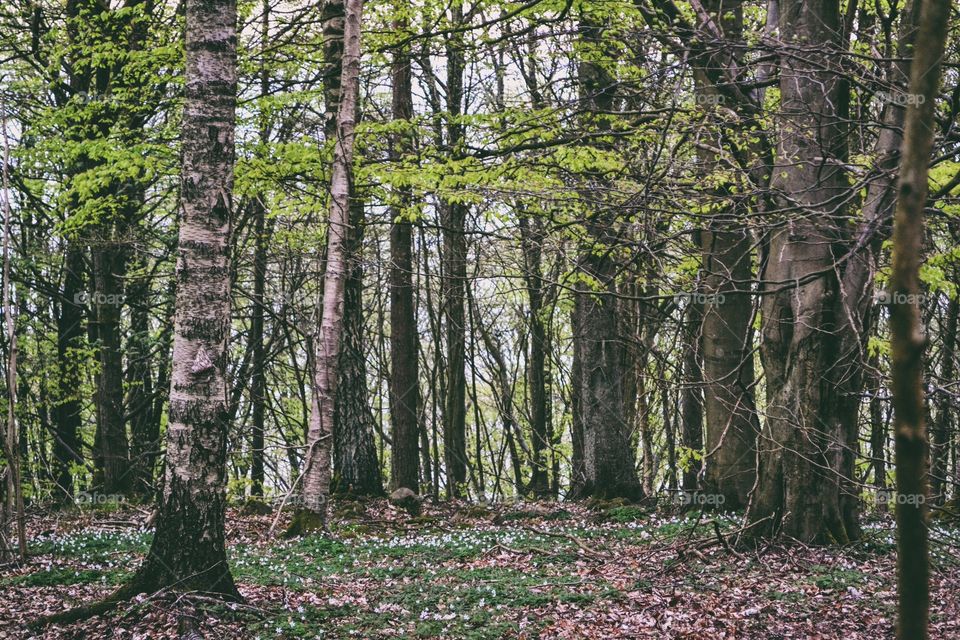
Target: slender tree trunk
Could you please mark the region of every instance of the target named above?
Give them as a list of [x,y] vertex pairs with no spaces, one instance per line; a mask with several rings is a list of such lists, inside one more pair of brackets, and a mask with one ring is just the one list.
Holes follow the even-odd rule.
[[[390,212],[393,220],[390,237],[390,410],[392,443],[391,454],[391,488],[405,487],[419,493],[419,438],[421,431],[419,420],[420,402],[418,348],[419,337],[417,328],[415,294],[413,283],[413,223],[407,210],[411,203],[410,190],[402,186],[398,191],[398,206]],[[409,47],[404,46],[395,52],[392,64],[392,118],[408,127],[413,116],[411,64]],[[411,135],[399,132],[392,141],[391,160],[401,163],[411,147]],[[407,21],[402,19],[395,24],[395,31],[406,33]],[[429,464],[424,470],[429,473]]]
[[898,640],[924,640],[928,637],[929,577],[928,539],[926,498],[927,448],[923,383],[923,357],[926,339],[919,312],[921,292],[919,274],[924,242],[924,209],[928,188],[928,174],[935,129],[935,102],[940,82],[940,65],[944,51],[952,3],[948,0],[923,0],[917,42],[911,68],[910,93],[915,99],[906,114],[896,209],[894,221],[892,266],[889,287],[891,298],[891,361],[896,464],[898,551],[898,590],[899,600],[897,634]]
[[344,45],[339,106],[331,183],[330,208],[320,327],[316,342],[315,375],[311,414],[308,427],[306,460],[303,478],[303,507],[290,533],[325,527],[331,476],[331,460],[335,402],[337,389],[339,356],[343,331],[345,282],[348,274],[348,266],[345,243],[349,232],[355,128],[359,94],[360,34],[362,0],[347,0],[344,24]]
[[[2,137],[3,238],[2,255],[2,309],[5,325],[7,352],[6,369],[7,414],[4,454],[7,463],[5,501],[2,527],[6,527],[11,520],[16,523],[16,532],[18,543],[19,561],[26,562],[27,546],[20,467],[21,463],[20,438],[16,417],[17,395],[17,364],[18,350],[11,296],[11,267],[10,263],[11,221],[9,166],[10,160],[7,124],[6,104],[0,100],[0,133]],[[5,541],[9,539],[6,531],[2,531]]]
[[75,241],[68,240],[64,258],[62,291],[57,319],[57,376],[59,385],[54,413],[54,419],[56,430],[53,450],[59,496],[64,502],[72,503],[75,489],[72,466],[83,463],[83,454],[80,441],[81,405],[78,394],[81,387],[81,352],[83,345],[83,307],[80,302],[83,293],[84,261],[82,251]]
[[[446,394],[444,402],[444,458],[446,473],[446,490],[448,498],[458,498],[467,479],[468,463],[466,446],[465,305],[466,268],[467,252],[465,226],[468,206],[455,202],[443,202],[440,207],[443,242],[443,298],[446,329]],[[447,107],[450,119],[447,129],[447,146],[454,157],[459,157],[465,126],[457,120],[462,113],[463,101],[464,52],[462,35],[454,34],[448,37],[446,45],[446,77]],[[460,26],[463,21],[463,4],[457,0],[450,5],[450,24]]]
[[[265,472],[264,466],[266,395],[266,369],[267,363],[264,336],[265,309],[266,301],[265,293],[267,274],[267,251],[270,238],[266,221],[265,195],[261,195],[253,201],[254,234],[253,292],[250,335],[250,347],[252,352],[250,397],[251,407],[251,495],[264,496]],[[268,0],[262,2],[261,33],[261,56],[265,58],[270,36],[270,5]],[[269,95],[270,83],[266,60],[262,57],[260,72],[260,94],[264,99]],[[262,113],[259,131],[261,145],[269,145],[269,130],[266,118]]]
[[[932,466],[931,477],[931,496],[935,505],[941,506],[945,503],[948,472],[949,444],[952,433],[951,394],[945,389],[941,389],[936,399],[937,412],[933,430],[933,440],[931,450]],[[955,297],[948,303],[946,325],[943,329],[943,345],[941,355],[941,365],[940,378],[945,385],[954,382],[956,348],[958,324],[958,313],[960,313],[960,301]]]
[[[581,393],[582,393],[582,370],[581,357],[579,349],[581,342],[574,337],[570,377],[571,415],[571,442],[572,450],[571,461],[569,498],[574,499],[586,496],[586,481],[583,416]],[[579,324],[578,311],[575,298],[573,310],[571,314],[571,326],[575,337],[578,330]]]
[[702,353],[701,349],[702,305],[694,299],[686,309],[687,317],[684,328],[683,386],[681,390],[681,414],[682,418],[681,441],[685,455],[682,477],[681,487],[684,492],[693,493],[699,490],[699,477],[702,466],[703,440]]
[[186,18],[186,98],[183,117],[183,133],[180,241],[178,250],[176,308],[164,488],[149,556],[123,592],[131,594],[168,587],[217,593],[230,600],[240,599],[226,560],[224,538],[228,396],[226,373],[231,312],[229,245],[231,227],[237,73],[236,62],[237,18],[235,0],[188,0]]
[[519,219],[520,236],[524,258],[524,276],[529,304],[529,327],[530,341],[527,373],[531,411],[532,469],[530,488],[535,497],[544,498],[551,496],[546,453],[550,445],[548,429],[548,404],[546,378],[548,343],[544,316],[543,295],[544,284],[541,265],[542,245],[544,237],[541,220],[535,219],[531,220],[521,212]]

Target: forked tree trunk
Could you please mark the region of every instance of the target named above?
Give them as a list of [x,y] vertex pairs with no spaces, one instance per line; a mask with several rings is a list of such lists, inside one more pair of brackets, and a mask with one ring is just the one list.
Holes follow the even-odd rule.
[[330,492],[332,440],[340,347],[343,327],[344,293],[348,265],[344,245],[349,231],[355,122],[359,95],[360,31],[362,0],[347,0],[344,27],[344,46],[339,106],[331,183],[330,209],[320,328],[316,342],[315,369],[312,409],[308,427],[307,446],[302,492],[303,504],[288,533],[305,532],[325,527],[328,497]]
[[227,424],[227,387],[226,376],[231,304],[229,254],[235,149],[234,140],[237,79],[236,60],[237,14],[234,0],[188,0],[186,19],[186,93],[182,129],[181,218],[177,267],[177,289],[164,489],[160,504],[156,530],[148,557],[125,590],[129,593],[167,588],[213,592],[232,600],[240,599],[227,563],[224,542]]
[[924,211],[928,188],[928,172],[936,125],[934,108],[940,80],[940,64],[944,51],[952,3],[948,0],[923,0],[919,31],[911,69],[910,94],[914,99],[906,114],[893,238],[892,266],[889,287],[891,298],[891,361],[896,463],[898,546],[898,589],[899,601],[897,635],[898,640],[925,640],[928,636],[929,570],[926,496],[927,446],[923,384],[923,355],[927,339],[920,319],[919,298],[921,294],[919,272],[924,242]]
[[[334,406],[332,491],[362,495],[380,495],[383,490],[379,461],[374,440],[375,425],[368,398],[365,353],[364,349],[363,272],[361,258],[364,228],[364,206],[351,184],[350,216],[343,243],[345,266],[343,325],[337,367],[339,380]],[[337,117],[341,101],[344,42],[345,7],[343,0],[326,0],[322,11],[324,64],[325,136],[328,141],[337,140]]]

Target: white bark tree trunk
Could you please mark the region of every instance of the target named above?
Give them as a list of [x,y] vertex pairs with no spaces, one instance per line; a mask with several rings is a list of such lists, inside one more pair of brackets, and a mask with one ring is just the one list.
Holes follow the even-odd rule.
[[354,151],[355,125],[359,95],[360,44],[362,0],[347,0],[341,82],[341,96],[338,114],[331,183],[331,195],[327,245],[327,259],[321,308],[322,315],[316,347],[313,399],[307,437],[307,451],[303,482],[303,506],[291,532],[304,532],[325,526],[327,499],[330,491],[332,438],[334,403],[338,378],[338,359],[343,328],[344,290],[347,268],[344,242],[348,231],[352,185],[352,167]]
[[231,312],[230,270],[229,255],[235,146],[235,116],[237,81],[236,56],[237,20],[235,0],[188,0],[186,19],[186,97],[182,127],[181,218],[176,272],[177,289],[169,416],[166,438],[166,472],[156,531],[148,558],[130,585],[135,592],[176,585],[178,589],[197,589],[239,599],[226,559],[224,537],[227,433],[229,428],[226,371]]

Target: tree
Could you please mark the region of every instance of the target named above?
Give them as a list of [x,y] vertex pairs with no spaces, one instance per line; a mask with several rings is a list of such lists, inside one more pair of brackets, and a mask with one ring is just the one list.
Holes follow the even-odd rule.
[[889,287],[891,302],[891,352],[896,468],[897,473],[898,589],[899,600],[897,634],[899,640],[924,640],[928,637],[929,577],[928,536],[926,519],[927,475],[927,445],[923,383],[923,361],[926,339],[919,312],[921,294],[919,272],[924,243],[924,210],[927,200],[929,166],[935,132],[935,104],[951,9],[950,0],[923,0],[918,33],[910,75],[910,95],[915,98],[906,113],[894,225],[892,266]]
[[[393,218],[390,235],[390,410],[392,446],[391,457],[391,486],[395,489],[404,487],[419,493],[419,413],[420,405],[417,326],[413,280],[413,223],[410,219],[411,194],[409,188],[401,187],[397,190],[397,206],[390,210]],[[411,65],[409,45],[402,45],[395,51],[391,69],[392,81],[392,118],[408,127],[413,116]],[[402,162],[405,155],[411,151],[411,132],[406,130],[396,134],[391,144],[391,161]],[[395,23],[396,31],[405,36],[407,29],[407,21],[399,18]],[[397,6],[396,11],[404,11],[403,6]]]
[[856,517],[843,507],[849,472],[844,465],[844,452],[849,440],[837,418],[837,386],[822,383],[822,372],[830,370],[836,347],[838,318],[834,306],[841,291],[834,268],[837,257],[833,250],[845,228],[844,121],[838,107],[845,102],[844,85],[829,68],[829,59],[842,50],[842,26],[836,2],[780,2],[780,92],[781,98],[777,160],[772,169],[772,186],[780,218],[769,233],[762,259],[761,352],[766,378],[766,418],[759,444],[761,450],[758,484],[748,516],[753,523],[764,521],[752,529],[754,535],[777,531],[810,543],[845,542],[858,536]]
[[303,479],[303,505],[288,533],[304,532],[325,527],[331,476],[330,472],[335,402],[339,372],[338,367],[344,319],[344,289],[348,266],[345,246],[350,219],[355,128],[359,95],[360,35],[362,0],[347,0],[345,7],[343,60],[331,182],[329,218],[320,329],[316,340],[315,368],[312,407],[307,438],[307,449]]
[[227,563],[224,540],[226,469],[226,443],[228,434],[226,365],[231,303],[229,257],[229,242],[233,210],[234,137],[237,81],[236,52],[237,17],[235,0],[188,1],[186,21],[186,97],[182,126],[181,217],[177,263],[177,293],[164,485],[157,518],[156,530],[147,559],[123,590],[126,595],[168,587],[212,592],[233,600],[240,599]]
[[[576,286],[572,323],[574,347],[577,351],[579,372],[574,381],[582,431],[582,454],[584,478],[583,494],[600,497],[640,498],[642,489],[636,475],[631,438],[632,425],[625,419],[621,379],[623,375],[621,357],[622,348],[617,313],[617,265],[610,253],[617,242],[612,207],[596,195],[603,191],[598,175],[587,178],[591,188],[584,191],[589,209],[585,226],[587,232],[578,260],[583,276]],[[583,108],[591,125],[601,129],[609,127],[607,115],[614,111],[616,80],[604,63],[596,61],[604,39],[604,17],[587,14],[580,17],[579,38],[585,52],[579,63],[577,79]],[[599,59],[610,60],[609,54]]]

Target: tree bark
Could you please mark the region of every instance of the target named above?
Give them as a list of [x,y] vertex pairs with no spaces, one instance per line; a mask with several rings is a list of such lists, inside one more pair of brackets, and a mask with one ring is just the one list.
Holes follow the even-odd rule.
[[237,79],[236,56],[237,20],[235,0],[188,0],[186,18],[186,63],[183,132],[180,241],[178,250],[176,307],[164,489],[159,509],[156,530],[148,557],[125,590],[134,593],[168,587],[217,593],[229,600],[240,600],[226,558],[224,539],[228,391],[226,378],[231,302],[229,257],[235,148],[234,143]]
[[519,219],[520,236],[524,260],[524,277],[529,305],[529,330],[530,340],[527,373],[529,391],[531,422],[532,471],[529,487],[534,496],[543,499],[551,495],[546,453],[550,445],[548,429],[548,404],[546,380],[547,354],[549,350],[544,315],[544,282],[541,263],[543,237],[542,220],[529,218],[521,211]]
[[[575,284],[573,338],[579,358],[578,396],[582,441],[584,482],[581,493],[588,496],[639,498],[643,491],[636,475],[631,426],[624,415],[622,354],[623,348],[617,311],[617,266],[610,254],[617,241],[615,230],[615,210],[599,200],[596,194],[602,191],[599,177],[584,176],[594,182],[583,190],[589,209],[585,219],[586,237],[580,250],[579,267],[585,276]],[[593,61],[602,46],[604,27],[596,17],[585,13],[580,19],[579,38],[587,53],[579,62],[578,81],[583,110],[592,118],[591,124],[602,129],[610,127],[606,115],[614,111],[616,80],[602,62]]]
[[773,186],[779,208],[787,219],[771,231],[762,273],[762,331],[761,354],[766,375],[767,413],[759,444],[761,451],[757,486],[748,514],[754,537],[779,532],[808,543],[847,542],[858,535],[858,524],[843,507],[843,493],[848,489],[844,472],[844,457],[849,438],[837,418],[837,386],[822,383],[823,373],[831,368],[837,345],[837,321],[835,306],[840,289],[834,269],[837,257],[833,251],[837,237],[846,226],[841,204],[848,185],[842,168],[844,127],[837,110],[842,97],[842,84],[830,67],[842,44],[838,5],[828,0],[781,0],[780,29],[783,46],[780,56],[781,111],[777,161],[773,168]]
[[306,460],[303,478],[303,506],[291,531],[298,529],[303,532],[325,527],[331,476],[331,460],[335,402],[337,389],[340,347],[343,331],[345,281],[347,277],[348,265],[345,245],[349,231],[355,127],[359,93],[360,35],[362,0],[347,0],[344,24],[344,45],[337,126],[331,182],[330,208],[320,327],[316,343],[315,374],[311,414],[308,427]]
[[[383,491],[380,467],[374,439],[375,424],[368,400],[364,335],[362,246],[365,220],[363,201],[357,196],[352,183],[348,226],[345,231],[343,247],[346,264],[341,342],[337,369],[339,378],[334,404],[332,491],[362,495],[380,495]],[[343,0],[325,0],[322,11],[324,64],[325,136],[328,141],[337,140],[337,120],[343,87],[342,80],[344,45],[345,9]]]
[[[419,422],[420,405],[418,336],[413,280],[413,226],[408,209],[412,201],[409,188],[402,187],[397,190],[398,205],[391,210],[392,222],[390,238],[390,410],[392,443],[391,454],[391,487],[395,489],[404,487],[419,493],[419,479],[420,461],[419,440],[421,429]],[[392,64],[392,119],[409,127],[413,114],[411,64],[409,46],[403,46],[395,52]],[[402,162],[411,149],[411,135],[399,132],[391,142],[391,161]],[[407,22],[404,18],[395,24],[395,30],[400,33],[406,33]]]
[[898,551],[898,607],[897,636],[899,640],[924,640],[928,637],[929,573],[927,514],[927,446],[923,381],[923,357],[927,339],[920,319],[919,304],[921,293],[919,273],[925,233],[924,212],[928,189],[928,175],[935,130],[935,104],[940,82],[940,65],[944,51],[952,3],[948,0],[923,0],[917,42],[911,67],[909,94],[916,98],[906,113],[894,227],[890,291],[891,362],[896,464]]
[[81,404],[78,394],[81,387],[80,360],[79,354],[83,345],[83,308],[79,302],[83,289],[83,281],[85,266],[82,251],[75,241],[68,240],[64,258],[61,296],[57,318],[57,355],[58,401],[54,408],[55,438],[53,449],[59,497],[66,503],[72,503],[75,489],[72,466],[83,462],[80,437],[81,415]]

